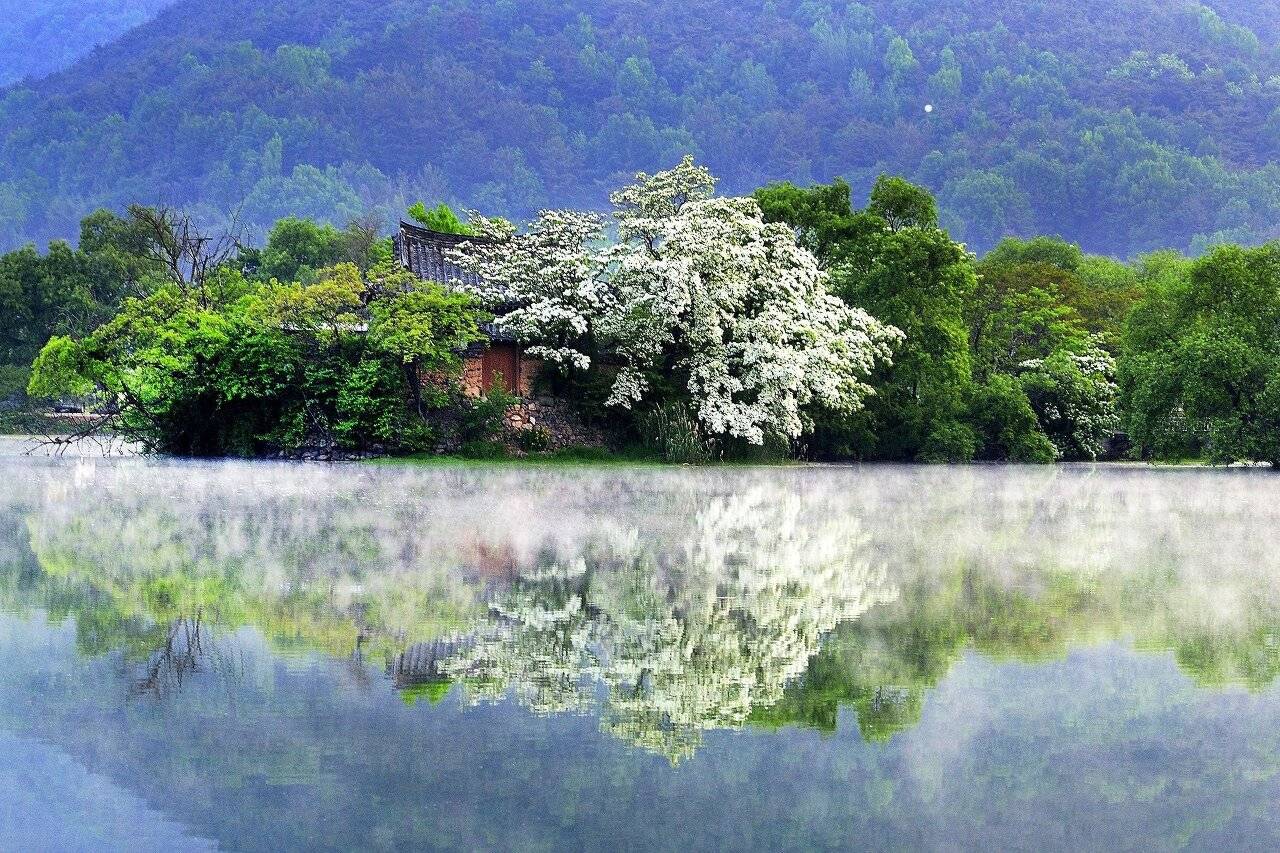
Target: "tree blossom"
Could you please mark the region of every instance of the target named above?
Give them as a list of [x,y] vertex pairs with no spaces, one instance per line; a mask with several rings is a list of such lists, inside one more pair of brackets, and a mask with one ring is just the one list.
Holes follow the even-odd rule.
[[[541,561],[525,569],[490,602],[490,615],[453,640],[458,650],[440,662],[441,672],[464,683],[465,702],[499,701],[511,695],[538,714],[598,711],[604,732],[677,762],[693,755],[707,730],[742,728],[755,710],[781,702],[786,686],[804,673],[828,632],[899,596],[883,566],[874,561],[870,539],[856,521],[839,513],[811,514],[801,497],[760,486],[708,500],[663,552],[633,530],[620,529],[596,535],[576,559]],[[680,566],[672,575],[663,566]]]
[[1085,351],[1078,353],[1059,351],[1046,358],[1025,361],[1019,364],[1019,378],[1043,428],[1055,447],[1059,458],[1094,460],[1105,450],[1106,440],[1121,427],[1116,405],[1115,362],[1095,340]]
[[612,194],[619,239],[606,245],[599,216],[569,212],[544,212],[527,235],[479,218],[476,228],[492,242],[461,247],[456,260],[483,279],[480,296],[496,313],[498,325],[535,346],[531,351],[559,364],[586,368],[594,347],[619,364],[608,403],[629,409],[651,391],[646,376],[656,371],[682,380],[702,427],[712,436],[729,436],[762,445],[767,437],[796,438],[812,425],[806,411],[812,406],[854,412],[872,391],[865,381],[876,365],[888,362],[901,333],[828,293],[826,273],[784,224],[767,224],[753,198],[715,198],[712,174],[687,158],[674,169],[651,176],[639,174],[633,184]]
[[605,220],[596,214],[567,211],[543,211],[528,232],[519,235],[509,221],[472,214],[471,223],[477,238],[452,253],[450,259],[482,276],[483,284],[471,289],[494,315],[496,327],[531,345],[528,354],[552,363],[584,370],[590,366],[589,350],[592,319],[611,312],[611,292],[601,281],[600,259],[594,246],[603,240]]

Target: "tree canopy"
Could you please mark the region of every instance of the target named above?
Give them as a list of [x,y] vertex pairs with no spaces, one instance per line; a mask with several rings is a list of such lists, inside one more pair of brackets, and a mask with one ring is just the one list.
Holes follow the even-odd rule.
[[1196,261],[1161,262],[1145,297],[1129,319],[1125,329],[1120,389],[1134,440],[1157,455],[1203,452],[1216,461],[1265,461],[1280,466],[1280,242],[1256,248],[1222,247]]
[[[913,0],[873,0],[851,4],[701,1],[655,3],[467,0],[429,4],[340,0],[177,0],[142,26],[104,44],[92,57],[48,77],[0,90],[0,249],[72,235],[69,224],[97,208],[162,202],[193,211],[211,229],[235,214],[256,238],[286,215],[341,225],[370,212],[389,220],[420,198],[523,220],[545,207],[592,208],[634,171],[657,171],[691,153],[719,175],[730,196],[778,179],[807,185],[843,176],[861,198],[881,173],[899,174],[934,193],[940,223],[975,252],[989,249],[1006,235],[1061,234],[1090,250],[1125,257],[1160,248],[1201,249],[1223,242],[1259,242],[1275,235],[1280,141],[1280,56],[1275,52],[1274,0],[1257,13],[1228,0],[1084,0],[1078,3],[944,2],[925,9]],[[42,0],[31,16],[10,2],[19,18],[56,33],[73,0]],[[0,25],[0,55],[35,71],[38,61],[20,27],[7,33]],[[67,45],[89,46],[73,28],[65,32]]]
[[817,435],[818,452],[878,459],[952,461],[979,458],[1031,461],[1096,458],[1117,427],[1111,359],[1104,346],[1118,321],[1100,308],[1093,312],[1094,329],[1073,303],[1094,307],[1106,301],[1095,293],[1101,286],[1079,275],[1086,257],[1078,247],[1057,239],[1007,240],[980,262],[938,225],[934,200],[927,191],[900,178],[882,176],[874,183],[866,209],[854,211],[844,182],[802,189],[788,184],[772,184],[755,193],[767,217],[791,224],[800,240],[813,247],[830,273],[833,292],[905,333],[890,365],[884,365],[870,381],[877,391],[862,411],[849,418],[823,421]]

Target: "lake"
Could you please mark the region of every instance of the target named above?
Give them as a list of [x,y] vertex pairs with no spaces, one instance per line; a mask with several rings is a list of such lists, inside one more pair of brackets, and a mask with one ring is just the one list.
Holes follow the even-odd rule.
[[0,443],[0,850],[571,849],[1273,849],[1280,845],[1280,477],[1264,471],[1099,466],[678,468],[607,466],[304,464],[23,456],[18,441]]

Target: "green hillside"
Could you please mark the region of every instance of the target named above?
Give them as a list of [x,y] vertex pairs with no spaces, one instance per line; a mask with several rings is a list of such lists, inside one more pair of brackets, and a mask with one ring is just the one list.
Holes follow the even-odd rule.
[[1222,0],[1217,11],[1189,0],[1083,0],[1079,3],[870,0],[865,3],[582,0],[375,0],[182,1],[61,73],[8,89],[0,98],[0,247],[72,234],[89,210],[134,202],[182,205],[211,222],[233,215],[252,232],[289,213],[343,221],[371,210],[388,220],[414,200],[440,201],[523,218],[544,205],[603,206],[605,190],[631,171],[665,167],[691,151],[739,193],[782,179],[805,183],[845,176],[860,198],[881,171],[902,174],[934,190],[951,233],[982,250],[1005,234],[1058,233],[1094,251],[1127,255],[1164,246],[1197,249],[1216,240],[1257,241],[1280,234],[1280,2],[1264,0],[1245,11]]
[[96,46],[109,43],[131,28],[144,22],[173,0],[0,0],[0,86],[29,78],[36,79],[64,68],[92,51]]

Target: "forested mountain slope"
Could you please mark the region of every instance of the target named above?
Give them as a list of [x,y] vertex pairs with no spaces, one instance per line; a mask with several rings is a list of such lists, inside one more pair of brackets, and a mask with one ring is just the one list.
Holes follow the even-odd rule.
[[90,52],[96,46],[110,42],[131,28],[146,21],[172,0],[0,0],[0,86],[27,78],[38,78],[63,68]]
[[254,227],[290,213],[342,220],[371,209],[389,218],[414,199],[444,200],[522,218],[543,205],[601,206],[606,190],[637,169],[655,170],[692,151],[738,193],[772,180],[819,181],[843,174],[861,193],[881,171],[905,174],[939,193],[946,225],[979,250],[1006,233],[1057,233],[1095,250],[1125,255],[1164,246],[1197,247],[1215,239],[1260,240],[1280,233],[1280,0],[1203,5],[1187,0],[869,0],[860,4],[742,0],[437,0],[179,0],[155,18],[60,73],[0,94],[0,246],[71,234],[87,210],[132,202],[180,204],[211,220],[233,213]]

